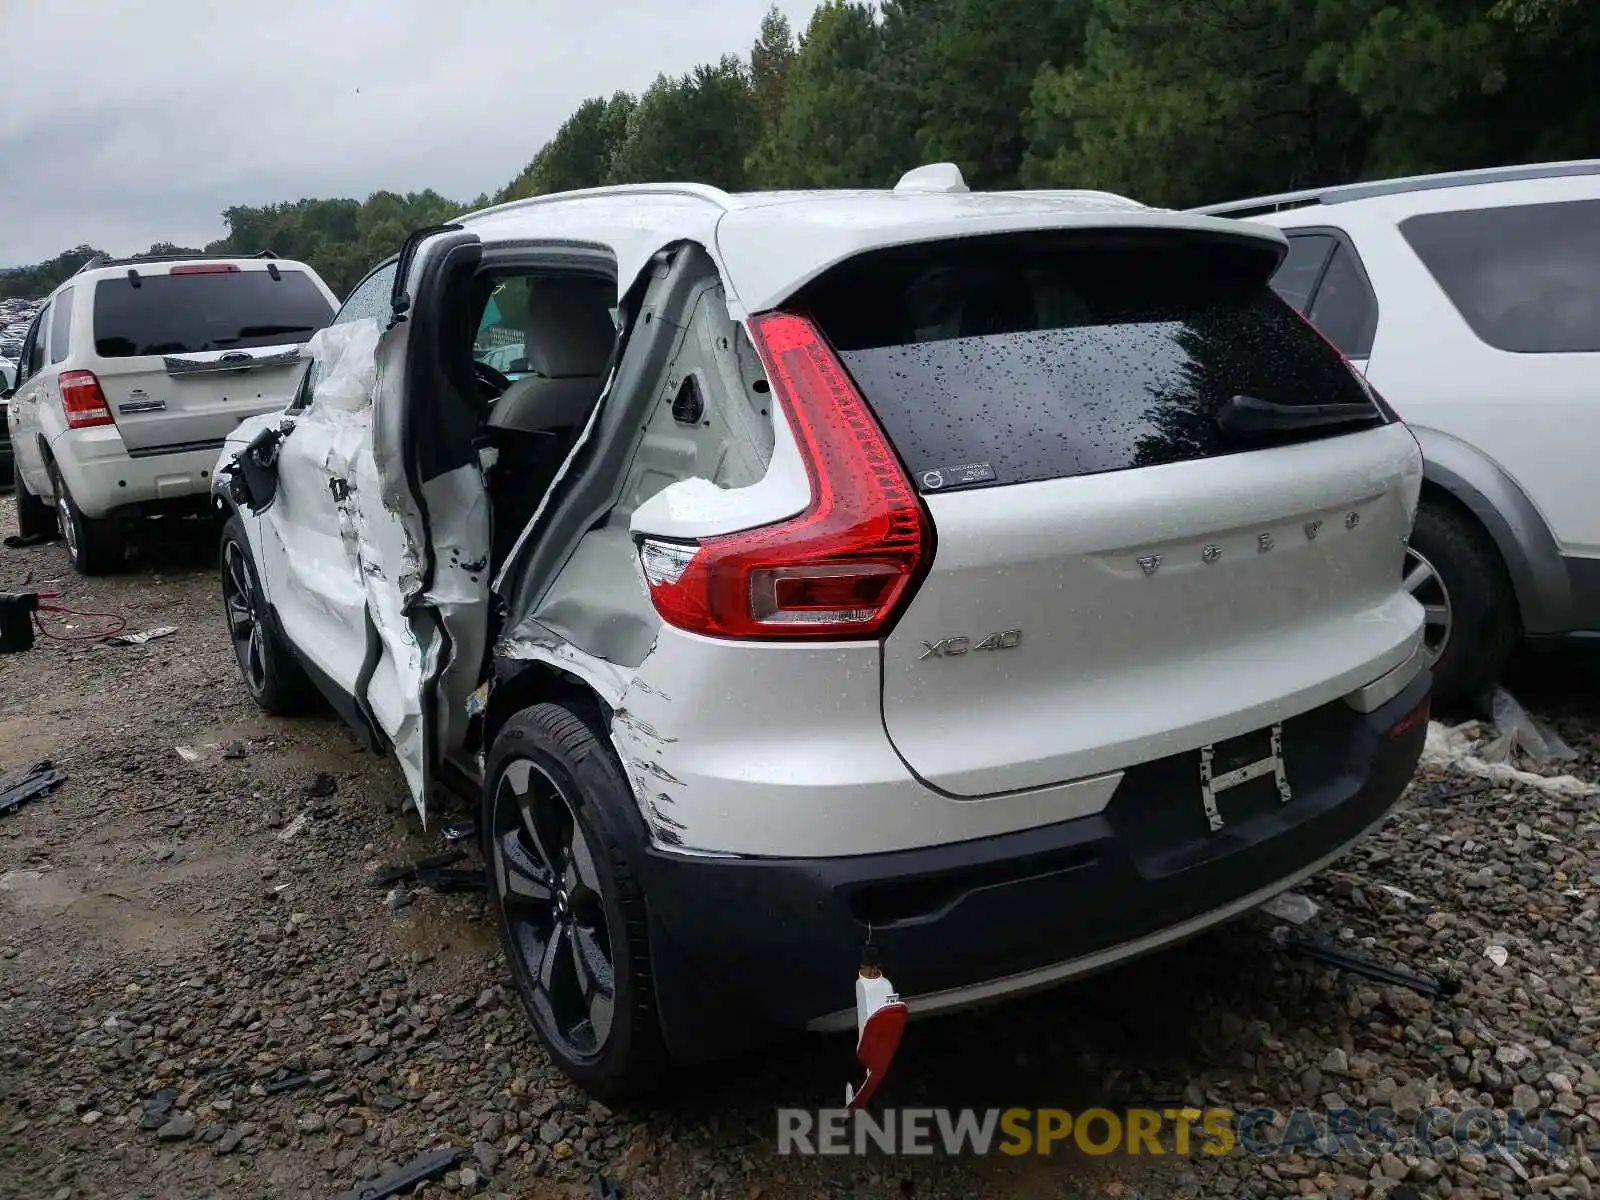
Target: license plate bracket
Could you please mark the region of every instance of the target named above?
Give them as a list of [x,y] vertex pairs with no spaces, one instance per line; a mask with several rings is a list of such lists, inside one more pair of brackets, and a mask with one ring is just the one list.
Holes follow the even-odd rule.
[[[1218,745],[1212,744],[1201,747],[1200,774],[1202,804],[1210,830],[1215,833],[1225,827],[1225,822],[1218,803],[1218,794],[1267,775],[1273,776],[1281,804],[1290,802],[1292,790],[1288,781],[1283,754],[1282,724],[1275,724],[1268,729],[1269,750],[1266,755],[1227,769],[1218,770]],[[1224,762],[1232,760],[1224,756]]]

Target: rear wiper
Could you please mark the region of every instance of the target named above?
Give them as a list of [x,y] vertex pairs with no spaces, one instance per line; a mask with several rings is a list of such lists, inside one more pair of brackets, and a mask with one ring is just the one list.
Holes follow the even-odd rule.
[[1218,411],[1217,422],[1225,432],[1236,434],[1254,434],[1288,432],[1381,422],[1382,414],[1370,402],[1356,402],[1321,404],[1284,404],[1246,395],[1235,395]]

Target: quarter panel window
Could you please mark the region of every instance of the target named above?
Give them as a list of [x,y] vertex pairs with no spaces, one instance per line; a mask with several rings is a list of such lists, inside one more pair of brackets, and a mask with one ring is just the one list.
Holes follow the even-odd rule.
[[1348,357],[1359,359],[1370,355],[1377,324],[1377,303],[1353,250],[1341,242],[1336,245],[1312,300],[1308,314],[1310,320]]
[[1600,352],[1600,200],[1581,200],[1417,215],[1400,223],[1400,232],[1479,339],[1498,350],[1521,353]]
[[45,330],[53,308],[53,304],[42,309],[29,335],[29,339],[21,365],[25,377],[30,377],[37,373],[45,364]]
[[1270,281],[1272,288],[1288,303],[1303,315],[1306,311],[1329,255],[1336,243],[1330,235],[1322,234],[1290,235],[1288,253]]
[[49,333],[49,357],[52,364],[62,362],[69,353],[72,321],[72,288],[67,288],[60,293],[52,305],[53,316]]

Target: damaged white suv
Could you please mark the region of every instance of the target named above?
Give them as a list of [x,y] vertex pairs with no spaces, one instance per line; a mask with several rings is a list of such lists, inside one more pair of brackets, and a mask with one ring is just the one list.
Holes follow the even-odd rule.
[[1286,243],[1269,227],[1161,211],[1101,193],[968,193],[951,166],[916,170],[892,191],[734,195],[690,185],[640,186],[518,200],[418,234],[363,282],[311,348],[315,361],[291,409],[240,430],[219,465],[225,605],[246,686],[269,711],[288,710],[313,682],[363,735],[398,758],[424,815],[444,785],[477,795],[493,904],[517,984],[553,1058],[592,1092],[625,1095],[672,1062],[713,1059],[790,1030],[856,1028],[858,967],[869,939],[888,984],[862,989],[875,1008],[895,989],[913,1016],[1043,987],[1167,944],[1250,909],[1323,866],[1384,817],[1412,774],[1425,733],[1429,677],[1418,646],[1423,611],[1398,581],[1422,476],[1418,444],[1349,366],[1267,286]]

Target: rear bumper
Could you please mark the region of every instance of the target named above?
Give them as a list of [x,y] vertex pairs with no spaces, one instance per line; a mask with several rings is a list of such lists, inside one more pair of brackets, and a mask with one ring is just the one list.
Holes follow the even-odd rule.
[[212,473],[218,458],[219,444],[209,444],[172,453],[130,455],[115,426],[64,431],[51,445],[52,457],[81,513],[91,518],[149,515],[164,511],[203,511],[208,505]]
[[1237,915],[1320,868],[1384,818],[1412,776],[1425,739],[1426,720],[1403,724],[1426,700],[1431,681],[1426,673],[1369,714],[1338,701],[1285,723],[1286,759],[1293,798],[1280,804],[1270,776],[1238,788],[1222,800],[1225,828],[1210,833],[1199,796],[1198,753],[1190,752],[1129,769],[1104,812],[1036,829],[943,846],[857,857],[795,860],[693,857],[638,843],[636,862],[648,899],[655,975],[664,1030],[675,1057],[687,1062],[719,1057],[788,1031],[853,1027],[853,985],[869,923],[885,971],[916,1013],[953,1009],[1054,984],[1157,948]]

